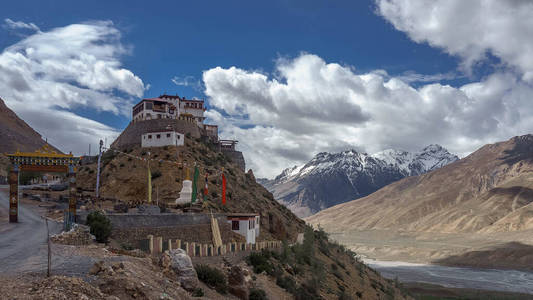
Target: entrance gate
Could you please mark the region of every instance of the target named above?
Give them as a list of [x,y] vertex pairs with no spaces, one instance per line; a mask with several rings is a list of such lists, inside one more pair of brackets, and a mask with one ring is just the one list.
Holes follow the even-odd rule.
[[67,173],[69,185],[69,211],[70,219],[75,219],[76,213],[76,190],[75,167],[79,162],[80,158],[75,157],[71,154],[59,154],[46,144],[40,149],[33,152],[17,152],[13,154],[6,154],[12,163],[12,167],[9,173],[10,197],[9,222],[14,223],[18,222],[18,196],[19,174],[22,171],[46,172],[55,173]]

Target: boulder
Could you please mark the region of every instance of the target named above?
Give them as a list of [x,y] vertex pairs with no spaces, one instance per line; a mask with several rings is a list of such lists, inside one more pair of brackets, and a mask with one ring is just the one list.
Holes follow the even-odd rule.
[[228,278],[229,292],[234,295],[240,299],[247,300],[249,297],[249,283],[246,279],[246,277],[244,269],[238,266],[232,266],[228,273]]
[[183,249],[174,249],[167,252],[170,257],[170,268],[174,271],[177,276],[177,278],[183,288],[190,291],[194,290],[198,285],[198,281],[197,274],[195,270],[190,257],[186,253]]

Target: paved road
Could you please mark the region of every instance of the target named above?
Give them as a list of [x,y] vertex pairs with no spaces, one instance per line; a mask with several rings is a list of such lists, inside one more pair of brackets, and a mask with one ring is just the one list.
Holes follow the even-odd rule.
[[[45,221],[35,212],[30,209],[19,204],[19,223],[5,223],[4,219],[0,224],[0,254],[0,273],[11,274],[22,272],[37,272],[46,270],[47,264],[47,234]],[[0,190],[0,206],[4,211],[8,211],[9,206],[7,190]],[[49,221],[50,234],[60,233],[62,225],[52,221]],[[2,217],[7,219],[7,216]]]

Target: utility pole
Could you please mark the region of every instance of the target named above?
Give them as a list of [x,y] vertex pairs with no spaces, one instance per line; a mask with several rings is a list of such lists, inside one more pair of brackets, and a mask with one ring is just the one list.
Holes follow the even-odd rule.
[[50,277],[51,273],[51,252],[50,237],[48,224],[48,220],[49,219],[45,218],[46,222],[47,234],[47,238],[48,254],[48,258],[47,273],[47,277]]
[[98,200],[99,198],[99,193],[100,175],[100,167],[102,152],[103,142],[104,141],[100,140],[99,145],[99,153],[97,165],[97,177],[95,195]]

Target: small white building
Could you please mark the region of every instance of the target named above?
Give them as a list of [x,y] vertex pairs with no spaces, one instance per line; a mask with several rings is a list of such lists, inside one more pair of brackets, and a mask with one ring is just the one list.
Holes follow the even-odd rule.
[[189,99],[181,98],[179,104],[180,114],[188,114],[192,115],[196,122],[198,126],[203,127],[203,121],[205,120],[204,113],[206,109],[204,102],[204,100],[196,99]]
[[175,146],[184,146],[184,134],[171,130],[167,131],[155,132],[151,132],[143,134],[142,133],[141,142],[142,147],[152,147]]
[[228,223],[230,223],[232,231],[238,233],[246,238],[246,243],[255,244],[256,239],[259,235],[260,231],[260,218],[258,214],[252,213],[244,213],[240,214],[238,213],[227,215],[227,219]]

